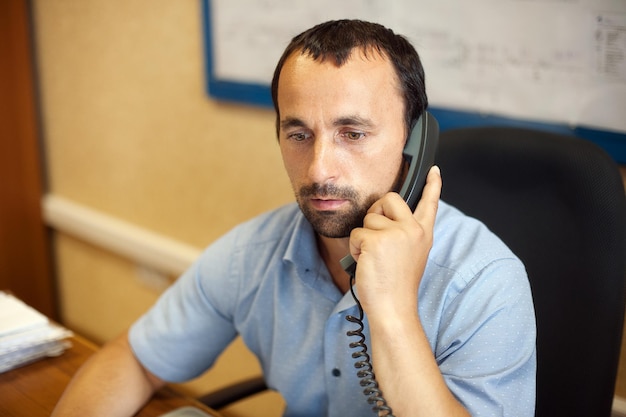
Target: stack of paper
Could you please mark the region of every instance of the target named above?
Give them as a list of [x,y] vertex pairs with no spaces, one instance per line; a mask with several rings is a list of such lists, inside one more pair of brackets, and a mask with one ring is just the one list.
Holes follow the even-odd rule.
[[66,339],[73,334],[68,330],[52,323],[42,314],[10,294],[0,291],[0,373],[48,356],[55,356],[60,354],[72,345]]

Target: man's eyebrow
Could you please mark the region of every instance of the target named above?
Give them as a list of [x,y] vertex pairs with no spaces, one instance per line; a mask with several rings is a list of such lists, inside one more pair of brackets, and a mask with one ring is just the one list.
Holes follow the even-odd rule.
[[282,129],[307,127],[304,121],[300,119],[293,117],[286,117],[285,119],[280,122],[280,128]]
[[[369,119],[361,116],[355,115],[348,116],[340,117],[333,121],[333,126],[337,127],[346,126],[353,126],[357,127],[370,128],[374,127],[374,123]],[[281,129],[297,128],[306,128],[307,124],[303,120],[296,117],[287,117],[279,123]]]
[[374,124],[370,119],[360,116],[356,115],[347,116],[338,118],[333,122],[333,126],[356,126],[368,128],[373,128]]

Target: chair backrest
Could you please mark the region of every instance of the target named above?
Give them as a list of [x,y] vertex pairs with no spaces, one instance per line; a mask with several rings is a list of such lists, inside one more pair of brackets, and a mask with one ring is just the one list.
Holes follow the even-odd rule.
[[589,141],[548,132],[504,127],[480,127],[445,131],[441,133],[437,162],[442,171],[443,184],[442,199],[483,222],[500,237],[525,263],[533,292],[537,321],[537,350],[538,356],[536,417],[561,416],[575,417],[610,416],[620,350],[624,312],[626,265],[626,202],[623,183],[616,164],[604,151]]

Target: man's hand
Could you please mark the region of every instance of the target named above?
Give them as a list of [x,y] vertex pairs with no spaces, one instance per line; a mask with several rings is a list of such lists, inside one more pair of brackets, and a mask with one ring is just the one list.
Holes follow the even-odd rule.
[[365,218],[363,227],[354,229],[350,237],[350,252],[357,262],[356,283],[361,303],[368,314],[374,314],[378,311],[389,311],[390,307],[400,314],[410,312],[415,315],[418,289],[425,268],[427,259],[433,240],[433,231],[442,184],[439,168],[435,166],[429,172],[422,196],[413,214],[402,198],[396,193],[388,193],[372,205]]
[[467,411],[455,398],[447,387],[435,360],[418,315],[418,290],[433,241],[433,233],[442,183],[439,168],[433,167],[429,173],[420,202],[413,214],[398,193],[389,193],[373,204],[364,221],[364,226],[353,231],[350,238],[350,252],[357,261],[356,282],[358,294],[369,323],[373,365],[377,381],[388,404],[397,416],[432,417],[470,416]]

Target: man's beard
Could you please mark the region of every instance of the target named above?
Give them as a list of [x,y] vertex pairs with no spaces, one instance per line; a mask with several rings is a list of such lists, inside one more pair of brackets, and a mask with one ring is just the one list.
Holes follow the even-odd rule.
[[[348,238],[352,230],[358,227],[362,227],[364,219],[370,207],[382,196],[372,194],[361,200],[358,193],[350,187],[339,187],[332,184],[322,185],[317,182],[311,185],[303,186],[295,192],[296,199],[302,212],[313,228],[319,235],[330,238]],[[325,211],[321,212],[313,209],[304,202],[310,197],[340,199],[349,201],[350,207],[348,211],[341,213],[337,211]],[[406,175],[407,164],[405,160],[401,165],[394,184],[390,191],[399,192]]]
[[[311,224],[313,228],[319,235],[330,238],[342,238],[349,237],[352,230],[363,225],[364,218],[372,204],[379,198],[375,196],[370,196],[363,201],[360,201],[358,193],[349,187],[341,188],[334,185],[323,185],[315,183],[309,186],[303,186],[296,193],[296,199],[305,217]],[[308,197],[327,198],[346,200],[350,203],[350,207],[348,211],[318,211],[313,209],[305,203]]]

